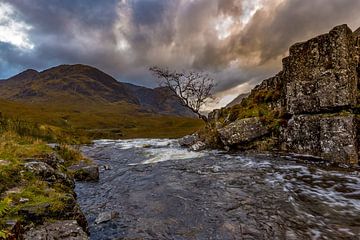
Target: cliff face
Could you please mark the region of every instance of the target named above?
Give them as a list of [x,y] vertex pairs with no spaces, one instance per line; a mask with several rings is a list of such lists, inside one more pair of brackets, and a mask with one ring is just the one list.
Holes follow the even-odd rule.
[[[283,70],[275,76],[264,81],[252,90],[251,94],[238,105],[228,108],[217,110],[210,114],[211,121],[208,131],[215,132],[212,142],[216,142],[220,145],[231,148],[267,150],[279,150],[293,153],[314,155],[330,161],[351,164],[357,164],[359,160],[359,88],[360,66],[359,62],[360,52],[360,38],[359,34],[350,30],[346,24],[334,28],[329,33],[314,38],[306,42],[296,44],[290,47],[289,56],[283,59]],[[242,138],[238,126],[251,132],[251,137]],[[202,137],[208,140],[207,134],[202,133]],[[269,131],[259,131],[259,128],[265,128]],[[245,120],[252,117],[254,120]]]

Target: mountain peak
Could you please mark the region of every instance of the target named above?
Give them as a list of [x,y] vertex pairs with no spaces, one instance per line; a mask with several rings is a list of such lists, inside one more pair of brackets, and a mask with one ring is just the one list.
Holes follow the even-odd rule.
[[7,79],[8,80],[16,81],[31,80],[35,78],[39,75],[39,72],[33,69],[28,69],[14,76]]

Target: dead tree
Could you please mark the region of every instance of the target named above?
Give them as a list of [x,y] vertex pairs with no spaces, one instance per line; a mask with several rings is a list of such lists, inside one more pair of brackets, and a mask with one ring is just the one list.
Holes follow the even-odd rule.
[[190,71],[191,72],[180,72],[172,71],[158,67],[152,67],[149,69],[160,81],[160,86],[169,88],[173,94],[179,97],[181,104],[189,109],[194,113],[201,119],[207,123],[209,119],[204,115],[200,113],[201,107],[205,104],[206,100],[212,97],[212,91],[215,86],[214,81],[208,74]]

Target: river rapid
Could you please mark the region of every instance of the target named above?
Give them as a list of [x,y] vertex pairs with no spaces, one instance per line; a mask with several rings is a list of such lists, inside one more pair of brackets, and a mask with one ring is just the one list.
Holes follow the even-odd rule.
[[[327,168],[301,162],[290,158],[265,155],[253,155],[231,154],[215,151],[192,152],[179,146],[175,140],[143,139],[133,140],[97,140],[91,145],[82,147],[83,153],[97,162],[100,167],[100,182],[77,182],[76,189],[79,203],[88,220],[91,239],[227,239],[360,239],[360,172]],[[104,222],[95,221],[99,214],[112,212],[112,219]]]

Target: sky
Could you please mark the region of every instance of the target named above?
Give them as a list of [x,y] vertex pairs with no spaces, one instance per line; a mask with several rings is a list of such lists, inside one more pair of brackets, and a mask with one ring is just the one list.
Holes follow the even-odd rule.
[[288,48],[293,44],[327,32],[337,25],[345,23],[355,31],[360,25],[360,0],[100,0],[0,0],[0,79],[5,79],[26,69],[32,68],[40,71],[56,65],[81,63],[94,66],[113,76],[118,80],[148,87],[157,87],[157,82],[147,69],[155,65],[180,71],[191,70],[209,72],[217,83],[215,91],[216,100],[208,104],[207,109],[224,106],[239,94],[250,91],[256,84],[280,71],[282,67],[281,59],[287,55]]

